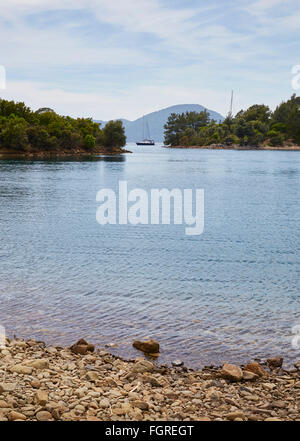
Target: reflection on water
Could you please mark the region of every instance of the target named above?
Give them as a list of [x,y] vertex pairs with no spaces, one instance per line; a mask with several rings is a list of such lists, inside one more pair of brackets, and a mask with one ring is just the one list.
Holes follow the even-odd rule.
[[[242,362],[255,357],[283,354],[288,362],[298,357],[291,345],[293,325],[300,323],[299,302],[299,236],[300,152],[258,152],[177,150],[128,146],[134,153],[122,156],[101,156],[85,161],[74,160],[28,161],[0,161],[0,320],[9,334],[42,339],[50,343],[68,344],[83,336],[100,345],[115,342],[120,345],[114,352],[130,357],[137,354],[130,344],[135,339],[150,336],[158,339],[162,346],[162,362],[181,357],[194,366],[229,361]],[[103,187],[118,189],[119,180],[127,180],[129,188],[205,188],[205,233],[201,236],[185,236],[182,226],[99,226],[96,221],[96,192]]]

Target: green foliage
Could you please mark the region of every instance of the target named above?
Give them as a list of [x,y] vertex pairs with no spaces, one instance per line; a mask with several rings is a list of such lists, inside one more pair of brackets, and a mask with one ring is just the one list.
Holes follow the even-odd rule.
[[257,147],[263,144],[267,141],[270,145],[276,146],[280,146],[284,145],[285,140],[292,140],[295,144],[300,144],[300,97],[293,95],[291,99],[277,107],[273,114],[269,107],[264,105],[254,105],[245,111],[241,110],[235,117],[228,115],[226,119],[222,123],[218,124],[214,121],[210,121],[207,112],[198,113],[192,112],[184,114],[171,114],[165,126],[165,144],[169,144],[174,146],[179,144],[188,146],[193,145],[205,146],[213,144],[223,144],[228,146],[235,145]]
[[122,121],[118,120],[116,121],[109,121],[106,125],[103,130],[103,138],[104,146],[109,147],[121,147],[125,146],[126,142],[125,130],[123,126]]
[[94,122],[89,118],[74,118],[57,115],[51,108],[43,108],[34,112],[23,103],[17,103],[0,99],[0,149],[16,151],[29,151],[33,152],[48,151],[73,151],[77,150],[92,151],[102,146],[107,148],[120,147],[126,145],[126,139],[124,129],[121,121],[113,122],[109,123],[107,128],[102,130],[99,124]]

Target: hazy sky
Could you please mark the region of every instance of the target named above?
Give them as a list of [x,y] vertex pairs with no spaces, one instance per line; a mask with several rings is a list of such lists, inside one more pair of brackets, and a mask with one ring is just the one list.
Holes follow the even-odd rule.
[[300,0],[80,0],[0,0],[0,64],[6,68],[7,82],[6,90],[0,90],[0,97],[24,101],[34,108],[50,106],[60,113],[75,116],[89,116],[99,119],[109,119],[119,117],[134,119],[142,114],[175,104],[198,103],[223,114],[228,113],[231,89],[235,90],[235,112],[254,103],[264,103],[273,106],[292,95],[291,78],[291,67],[300,63]]

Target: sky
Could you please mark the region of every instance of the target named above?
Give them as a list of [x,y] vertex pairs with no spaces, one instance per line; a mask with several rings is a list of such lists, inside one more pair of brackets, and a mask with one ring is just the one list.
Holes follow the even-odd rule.
[[253,104],[266,104],[273,108],[294,93],[291,83],[293,66],[300,65],[300,0],[156,0],[0,0],[0,74],[2,65],[6,73],[6,88],[1,90],[0,80],[0,97],[25,102],[34,109],[42,107],[51,107],[60,114],[106,120],[117,118],[135,119],[144,114],[177,104],[199,104],[225,115],[229,112],[231,90],[234,90],[234,113]]

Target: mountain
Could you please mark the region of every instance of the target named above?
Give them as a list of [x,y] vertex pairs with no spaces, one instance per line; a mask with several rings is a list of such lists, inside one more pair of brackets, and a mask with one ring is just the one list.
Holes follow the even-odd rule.
[[[149,125],[151,138],[158,142],[163,142],[164,138],[164,126],[167,120],[171,113],[183,113],[189,111],[202,112],[200,111],[207,110],[210,115],[210,117],[218,122],[224,120],[223,116],[216,112],[208,109],[200,105],[196,104],[183,104],[173,106],[148,114],[144,116],[145,120],[145,126],[147,121]],[[134,121],[130,121],[125,119],[121,119],[125,128],[127,138],[127,142],[135,142],[143,139],[143,116]],[[95,122],[101,123],[103,128],[107,122],[98,120]]]

